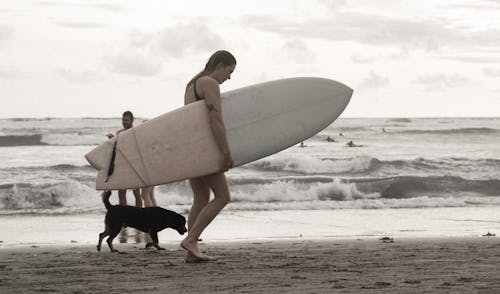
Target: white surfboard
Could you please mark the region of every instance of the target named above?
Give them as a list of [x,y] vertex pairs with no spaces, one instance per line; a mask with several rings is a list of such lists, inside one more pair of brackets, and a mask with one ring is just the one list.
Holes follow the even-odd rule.
[[[122,132],[114,138],[100,145],[84,156],[97,171],[96,189],[105,190],[128,189],[163,184],[210,174],[218,172],[222,155],[216,143],[208,122],[208,112],[204,101],[197,101],[160,116],[126,131]],[[222,94],[222,111],[228,142],[235,166],[239,166],[275,153],[308,139],[328,126],[342,113],[350,100],[353,90],[345,85],[332,80],[321,78],[302,77],[271,81],[234,90]],[[116,141],[114,172],[108,177],[113,148]]]

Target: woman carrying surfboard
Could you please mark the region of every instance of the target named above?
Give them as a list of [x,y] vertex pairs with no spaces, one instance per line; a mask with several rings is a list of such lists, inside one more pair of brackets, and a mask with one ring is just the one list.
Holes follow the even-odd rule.
[[[198,239],[203,231],[218,214],[230,201],[230,194],[226,178],[224,172],[233,166],[233,162],[226,136],[226,132],[222,117],[221,100],[220,89],[219,85],[230,78],[236,66],[236,60],[232,54],[224,50],[220,50],[212,54],[207,63],[203,71],[194,76],[192,80],[187,84],[185,94],[185,105],[204,99],[207,107],[210,128],[222,155],[222,160],[220,164],[220,172],[209,175],[191,179],[189,180],[194,196],[193,204],[189,212],[188,219],[188,236],[181,242],[181,246],[187,251],[186,262],[194,262],[215,260],[215,258],[202,253],[198,246]],[[214,192],[214,199],[209,202],[210,190]]]

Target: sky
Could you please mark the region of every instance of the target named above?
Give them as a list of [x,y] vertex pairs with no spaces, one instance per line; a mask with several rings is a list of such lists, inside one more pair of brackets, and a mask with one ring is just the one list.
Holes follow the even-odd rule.
[[416,0],[412,1],[380,0],[276,0],[148,1],[130,0],[0,0],[0,118],[25,117],[119,117],[124,110],[132,110],[137,117],[152,118],[182,106],[185,84],[197,73],[202,70],[209,56],[216,50],[225,49],[233,53],[238,63],[232,78],[221,86],[222,92],[262,82],[289,77],[306,76],[323,77],[339,81],[354,89],[353,96],[342,117],[467,117],[500,116],[500,0]]

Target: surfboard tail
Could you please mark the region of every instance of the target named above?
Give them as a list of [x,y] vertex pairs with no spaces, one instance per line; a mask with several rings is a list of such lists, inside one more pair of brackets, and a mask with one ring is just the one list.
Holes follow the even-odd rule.
[[98,170],[101,170],[105,168],[110,159],[113,147],[114,141],[117,139],[113,139],[100,145],[92,150],[86,154],[84,156],[91,166]]
[[[91,166],[97,169],[98,173],[96,179],[96,190],[107,190],[130,189],[144,187],[149,185],[147,180],[141,175],[141,170],[138,171],[136,166],[124,155],[119,146],[124,143],[117,140],[118,136],[102,144],[85,154],[85,157]],[[113,145],[117,143],[113,163],[112,161]],[[108,175],[109,170],[112,162],[114,166],[112,175]]]

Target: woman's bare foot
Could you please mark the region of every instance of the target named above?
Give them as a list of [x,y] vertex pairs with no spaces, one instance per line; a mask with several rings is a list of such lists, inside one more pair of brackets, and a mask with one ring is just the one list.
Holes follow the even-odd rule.
[[[188,251],[188,255],[186,257],[186,263],[188,259],[188,256],[191,261],[194,257],[200,261],[213,261],[217,260],[217,258],[203,254],[199,249],[197,245],[197,242],[190,242],[185,239],[180,243],[181,247],[187,251]],[[191,254],[192,258],[189,256]]]
[[185,258],[185,262],[188,263],[199,263],[203,262],[214,261],[218,260],[218,258],[210,256],[204,254],[205,257],[209,259],[202,259],[204,260],[199,259],[193,255],[188,251]]
[[188,251],[185,258],[185,262],[188,263],[194,263],[205,262],[205,260],[201,260],[196,257],[193,255]]

